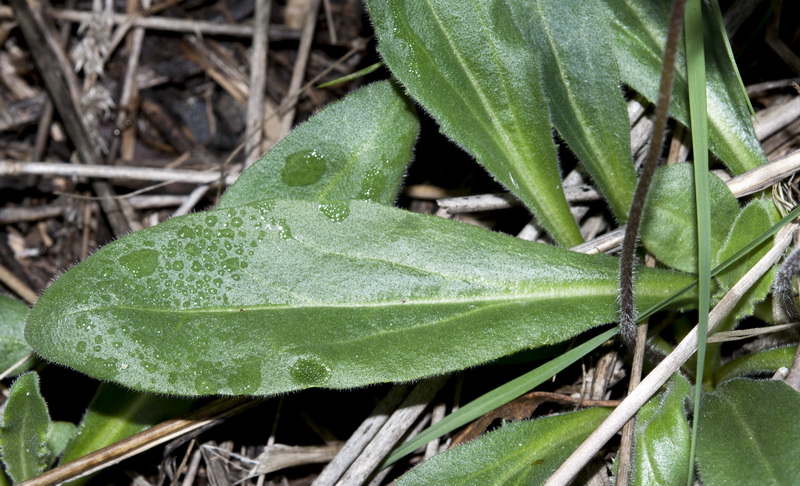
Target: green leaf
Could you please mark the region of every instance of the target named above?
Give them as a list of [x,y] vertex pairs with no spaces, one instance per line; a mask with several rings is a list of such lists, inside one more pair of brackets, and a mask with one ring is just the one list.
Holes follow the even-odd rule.
[[76,429],[75,423],[61,421],[56,421],[51,423],[47,436],[47,446],[50,453],[46,461],[48,466],[52,466],[55,462],[59,455],[63,453],[69,442],[74,436]]
[[800,395],[784,382],[776,380],[760,381],[745,379],[736,379],[721,384],[715,392],[705,395],[701,409],[702,419],[700,425],[697,460],[703,484],[710,486],[738,484],[781,485],[795,484],[800,476],[800,461],[796,460],[800,452],[800,421],[795,419],[800,413]]
[[[642,244],[660,261],[671,267],[687,272],[696,272],[697,262],[697,217],[696,213],[692,169],[690,164],[683,163],[659,168],[656,173],[645,206],[641,231]],[[711,221],[711,246],[712,256],[722,246],[740,210],[737,200],[723,182],[713,174],[709,174],[709,201],[714,210],[714,216]]]
[[413,107],[395,84],[385,81],[369,85],[328,106],[299,126],[241,175],[237,181],[221,198],[218,207],[232,207],[267,198],[322,200],[366,199],[391,204],[396,199],[406,168],[413,156],[413,147],[419,131],[419,124]]
[[[23,338],[25,320],[29,311],[27,304],[16,299],[0,294],[0,372],[4,371],[27,355],[32,351]],[[36,362],[33,357],[15,371],[19,373],[27,370]]]
[[[710,149],[737,175],[766,163],[766,158],[755,135],[747,106],[740,98],[741,94],[737,75],[727,56],[727,51],[711,12],[703,5],[704,37],[707,77],[707,99]],[[671,1],[667,0],[604,0],[612,17],[611,24],[615,34],[614,46],[623,81],[654,103],[657,96]],[[685,56],[681,54],[678,61],[671,104],[672,116],[686,126],[689,124],[688,97],[685,63]]]
[[[73,439],[69,443],[61,459],[61,464],[65,464],[120,440],[124,439],[186,411],[195,403],[194,399],[168,397],[128,390],[111,383],[104,383],[99,387],[82,420]],[[68,483],[72,485],[85,483],[90,477],[85,477]]]
[[378,50],[393,74],[409,92],[440,124],[442,132],[470,153],[531,210],[542,225],[559,244],[570,247],[583,242],[563,192],[546,100],[543,94],[537,56],[528,46],[517,29],[507,5],[499,1],[454,2],[443,0],[367,0],[367,5],[379,41]]
[[40,474],[47,466],[47,460],[50,454],[47,445],[47,436],[50,425],[50,419],[47,406],[39,391],[39,379],[37,373],[29,372],[19,376],[11,388],[0,428],[0,453],[7,473],[14,483],[19,483]]
[[592,408],[585,410],[546,417],[534,420],[504,424],[500,429],[490,432],[475,440],[435,456],[409,472],[398,481],[398,486],[433,485],[514,485],[525,486],[543,483],[580,444],[610,413],[610,409]]
[[578,13],[575,5],[561,0],[510,0],[509,5],[513,13],[514,20],[533,50],[541,54],[542,78],[553,124],[583,164],[608,202],[615,216],[622,221],[626,220],[637,181],[632,162],[627,108],[619,86],[619,71],[611,42],[613,35],[606,10],[598,0],[581,1]]
[[[591,327],[616,320],[617,262],[612,256],[580,254],[548,245],[532,243],[457,222],[414,213],[366,201],[322,203],[294,200],[281,200],[187,215],[127,236],[101,249],[48,287],[28,317],[26,340],[44,357],[102,379],[113,380],[135,389],[186,395],[223,394],[271,394],[311,387],[348,388],[377,382],[406,381],[476,365],[522,349],[563,341]],[[642,308],[655,304],[692,281],[691,276],[662,269],[639,269],[637,299]]]
[[684,481],[689,464],[690,429],[686,418],[685,403],[691,400],[691,386],[686,378],[677,373],[668,382],[665,390],[649,400],[638,413],[636,421],[636,436],[632,470],[630,480],[632,485],[660,485],[679,484]]
[[797,351],[797,345],[781,347],[757,352],[733,359],[722,366],[717,370],[714,377],[717,384],[734,378],[738,378],[748,376],[768,374],[772,375],[781,367],[790,368],[794,357]]
[[[746,206],[737,217],[726,240],[717,253],[716,262],[722,262],[743,248],[756,237],[771,227],[780,219],[780,215],[773,202],[765,199],[756,199]],[[773,247],[772,241],[768,240],[749,252],[746,256],[730,267],[715,277],[720,285],[720,296],[729,289]],[[752,314],[755,304],[765,299],[770,292],[775,273],[774,267],[763,275],[743,296],[732,313],[731,318],[738,319]]]

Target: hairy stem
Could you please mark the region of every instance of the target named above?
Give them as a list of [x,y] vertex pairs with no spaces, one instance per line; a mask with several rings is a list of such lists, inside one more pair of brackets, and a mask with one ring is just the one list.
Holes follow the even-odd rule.
[[655,113],[651,143],[642,170],[633,199],[624,238],[620,260],[620,333],[627,347],[633,349],[636,338],[636,326],[633,287],[633,272],[637,239],[644,205],[660,155],[665,136],[666,125],[668,120],[670,99],[674,80],[675,62],[678,50],[686,0],[676,0],[673,6],[669,23],[667,39],[662,66],[661,79]]

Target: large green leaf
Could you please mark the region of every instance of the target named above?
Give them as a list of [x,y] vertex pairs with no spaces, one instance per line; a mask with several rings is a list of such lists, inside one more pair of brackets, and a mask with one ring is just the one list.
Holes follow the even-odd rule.
[[419,124],[414,111],[408,100],[393,83],[386,81],[369,85],[328,106],[293,131],[239,177],[237,181],[221,198],[218,207],[232,207],[268,198],[320,200],[365,199],[392,204],[396,198],[405,171],[413,156],[413,147],[419,131]]
[[689,451],[691,432],[685,415],[685,402],[691,399],[691,386],[686,378],[677,373],[670,379],[665,390],[649,400],[638,413],[636,421],[636,437],[630,485],[662,485],[679,484],[684,481],[689,465]]
[[29,372],[19,376],[11,388],[0,426],[0,456],[6,468],[6,472],[16,484],[40,474],[47,466],[47,461],[50,454],[47,444],[48,432],[51,423],[46,403],[39,392],[39,379],[37,373]]
[[[642,243],[659,261],[674,268],[687,272],[696,272],[697,260],[697,220],[692,169],[690,164],[683,163],[659,168],[656,173],[645,206],[641,230]],[[711,246],[713,256],[724,244],[740,210],[737,199],[717,176],[710,174],[708,188],[710,202],[714,210],[714,216],[711,221]]]
[[[113,380],[136,389],[188,395],[216,394],[269,394],[317,386],[345,388],[378,382],[405,381],[467,367],[526,348],[562,341],[587,329],[617,319],[617,259],[602,255],[585,255],[550,246],[528,242],[461,223],[413,213],[367,201],[328,203],[282,200],[187,215],[130,235],[106,246],[60,278],[42,296],[27,320],[26,339],[40,355],[99,378]],[[691,282],[691,276],[665,270],[639,269],[637,285],[638,303],[645,309]]]
[[615,216],[622,221],[626,220],[637,181],[632,162],[627,108],[619,85],[619,71],[611,42],[613,35],[606,10],[598,0],[586,0],[579,3],[560,0],[509,0],[509,5],[520,30],[533,49],[541,54],[542,78],[552,121],[559,133],[575,152],[607,200]]
[[[713,14],[704,6],[703,20],[708,24],[704,30],[704,39],[707,75],[707,98],[709,141],[710,148],[734,173],[740,174],[766,163],[766,158],[755,135],[746,102],[741,97],[741,90],[737,76],[729,60],[724,40],[720,38]],[[612,20],[611,24],[615,34],[614,46],[623,81],[652,102],[657,99],[663,54],[672,0],[602,0],[607,4]],[[685,125],[689,124],[688,96],[684,52],[681,46],[671,102],[672,116]]]
[[504,2],[491,0],[457,2],[442,0],[367,0],[367,4],[379,42],[378,49],[387,65],[412,96],[438,121],[443,132],[464,148],[498,180],[523,201],[557,242],[566,246],[580,244],[582,239],[563,193],[546,101],[542,90],[538,59],[514,25],[512,14]]
[[712,393],[705,395],[701,409],[702,418],[698,438],[697,460],[703,484],[710,486],[739,484],[784,485],[796,484],[800,474],[800,463],[797,459],[800,454],[800,422],[796,418],[800,412],[800,394],[784,382],[776,380],[761,381],[745,379],[735,379],[722,384]]
[[610,409],[594,408],[586,410],[508,424],[473,441],[435,456],[409,472],[398,481],[398,486],[457,485],[494,485],[503,486],[514,485],[525,486],[542,484],[574,450],[610,413]]
[[[31,349],[25,341],[23,336],[25,322],[29,309],[25,303],[16,299],[0,294],[0,372],[4,371],[30,353]],[[33,358],[15,372],[19,373],[28,369],[34,362]]]

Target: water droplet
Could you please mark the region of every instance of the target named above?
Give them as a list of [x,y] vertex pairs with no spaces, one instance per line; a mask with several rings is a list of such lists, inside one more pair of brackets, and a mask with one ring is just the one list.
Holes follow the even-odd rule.
[[216,225],[217,221],[217,217],[213,215],[209,215],[205,217],[205,224],[210,227],[212,227]]
[[298,385],[306,387],[321,386],[328,382],[331,376],[331,369],[318,358],[314,356],[300,357],[290,367],[289,372],[291,380]]
[[203,270],[203,265],[198,261],[194,261],[191,266],[191,270],[195,272],[199,272]]
[[96,335],[94,339],[95,344],[102,344],[103,342],[103,337],[100,335]]
[[184,262],[179,260],[178,260],[174,262],[172,268],[177,271],[179,271],[183,269],[184,267]]
[[158,265],[159,252],[151,249],[142,249],[131,252],[125,255],[120,258],[120,264],[136,278],[140,278],[152,275],[155,271]]
[[178,232],[178,236],[185,239],[187,238],[191,238],[195,237],[195,233],[194,231],[191,227],[187,226],[182,226]]
[[82,353],[86,351],[87,347],[87,343],[84,341],[78,341],[76,344],[76,351]]
[[112,346],[116,349],[120,349],[122,346],[123,345],[122,342],[117,341],[113,341],[115,342],[112,342]]
[[230,271],[236,270],[240,268],[240,262],[238,258],[231,258],[222,262],[222,265],[223,269]]
[[321,213],[329,220],[335,223],[339,223],[345,220],[350,215],[350,208],[349,201],[339,201],[341,202],[336,202],[320,204],[318,208]]
[[382,187],[386,185],[386,178],[382,171],[376,168],[373,168],[366,172],[362,181],[361,190],[359,196],[360,199],[375,201],[380,199]]
[[300,186],[313,184],[320,180],[326,169],[326,162],[323,156],[317,152],[312,150],[303,150],[290,154],[286,159],[285,164],[280,173],[282,181],[289,186]]
[[195,379],[195,389],[198,394],[210,394],[215,393],[214,381],[206,377],[200,376]]
[[242,218],[238,217],[234,217],[231,221],[231,226],[235,228],[238,228],[242,226],[243,225],[243,221]]

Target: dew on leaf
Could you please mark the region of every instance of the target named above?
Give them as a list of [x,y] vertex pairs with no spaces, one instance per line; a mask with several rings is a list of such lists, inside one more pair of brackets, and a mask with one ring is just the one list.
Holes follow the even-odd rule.
[[313,150],[303,150],[291,154],[286,157],[285,165],[280,172],[281,178],[284,183],[290,186],[298,186],[309,185],[318,182],[325,172],[327,163],[322,155]]
[[195,256],[200,255],[201,251],[199,247],[193,243],[188,243],[184,248],[185,252],[191,256]]
[[76,344],[76,351],[82,353],[86,351],[87,347],[87,343],[84,341],[78,341]]
[[120,264],[136,278],[142,278],[153,274],[158,266],[159,252],[155,250],[147,249],[141,249],[130,252],[119,259]]
[[331,369],[321,361],[318,357],[312,356],[300,357],[290,366],[289,371],[291,380],[297,385],[305,387],[321,386],[328,382],[331,376]]
[[182,238],[186,239],[195,237],[195,232],[191,227],[187,226],[184,226],[179,229],[178,233],[177,233],[180,238]]
[[231,226],[235,228],[238,228],[242,226],[243,225],[243,221],[242,218],[238,217],[234,217],[231,221]]
[[212,227],[216,225],[217,221],[217,217],[213,215],[209,215],[205,217],[205,224],[210,227]]
[[350,215],[350,210],[349,201],[340,201],[338,202],[324,203],[319,205],[318,210],[329,220],[335,223],[339,223],[345,220]]

